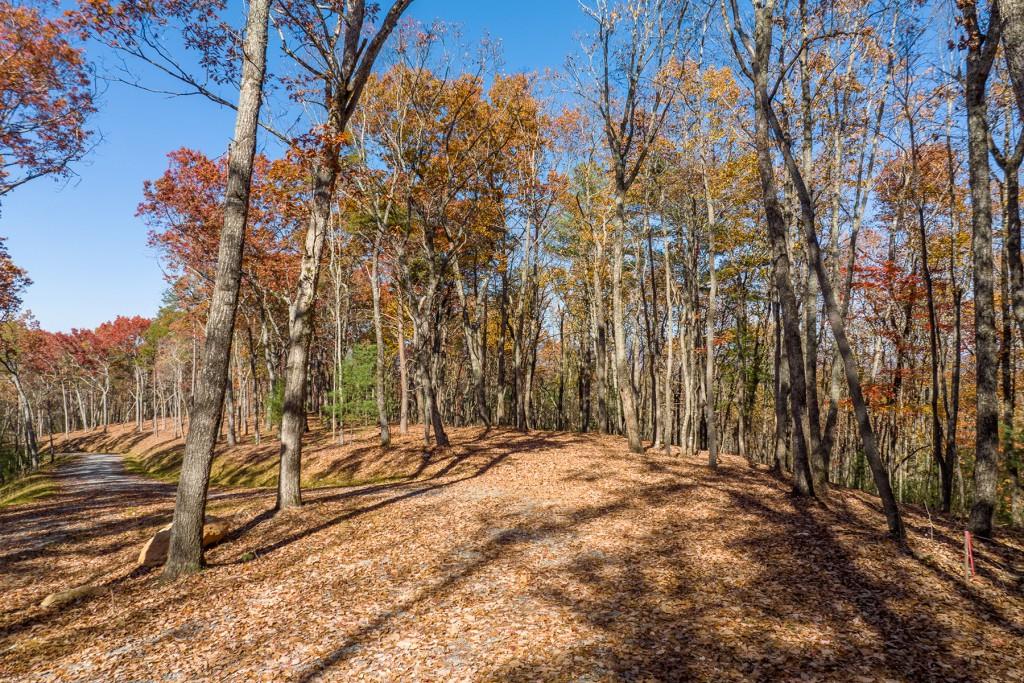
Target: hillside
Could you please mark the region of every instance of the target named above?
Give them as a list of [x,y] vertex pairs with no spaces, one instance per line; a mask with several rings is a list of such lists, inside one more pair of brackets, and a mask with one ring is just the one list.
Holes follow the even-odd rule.
[[[303,436],[303,486],[348,486],[430,474],[430,466],[438,463],[423,460],[422,432],[412,429],[408,435],[393,434],[393,447],[384,452],[378,448],[377,431],[369,427],[345,433],[346,444],[341,446],[331,436],[329,428],[311,416],[309,431]],[[55,449],[65,452],[112,452],[126,455],[128,467],[137,473],[171,482],[176,482],[184,447],[184,440],[166,427],[155,433],[148,428],[140,434],[132,424],[110,425],[107,431],[85,430],[55,437]],[[259,445],[250,430],[232,449],[222,439],[216,447],[210,482],[225,487],[259,487],[276,486],[280,443],[275,434],[265,434]]]
[[[902,552],[883,538],[884,524],[875,500],[861,493],[838,490],[827,508],[791,497],[786,484],[729,456],[714,473],[696,458],[630,455],[619,437],[480,429],[453,430],[454,449],[424,459],[412,441],[384,455],[367,440],[311,455],[310,471],[335,471],[351,479],[408,475],[413,456],[420,459],[417,478],[308,492],[301,511],[272,517],[273,491],[217,489],[209,507],[234,523],[230,539],[208,551],[208,570],[168,585],[132,563],[142,542],[171,516],[173,486],[141,480],[130,489],[80,491],[71,479],[61,480],[62,492],[45,500],[0,510],[0,588],[4,597],[0,627],[0,675],[6,680],[159,680],[173,673],[181,680],[798,680],[1024,680],[1024,541],[1010,535],[977,548],[978,577],[965,580],[959,526],[907,508],[911,551]],[[51,591],[86,583],[103,585],[103,594],[61,610],[43,611],[37,603]]]

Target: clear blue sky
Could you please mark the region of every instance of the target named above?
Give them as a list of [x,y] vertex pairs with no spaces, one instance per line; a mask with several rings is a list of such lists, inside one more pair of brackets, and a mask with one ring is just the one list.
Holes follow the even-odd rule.
[[[41,179],[22,187],[4,199],[0,215],[0,235],[6,236],[14,261],[28,270],[34,282],[24,301],[45,329],[56,330],[93,326],[119,315],[152,315],[158,307],[165,285],[158,261],[146,242],[146,227],[134,216],[144,180],[159,177],[166,165],[165,154],[184,145],[215,155],[222,153],[233,124],[233,114],[198,98],[169,98],[113,83],[104,91],[93,125],[102,138],[85,162],[77,167],[78,178],[67,184]],[[576,35],[588,26],[576,0],[414,0],[410,14],[423,21],[438,18],[461,24],[467,41],[486,33],[502,41],[505,71],[561,68],[566,55],[576,49]],[[144,79],[149,75],[140,65],[139,76]]]

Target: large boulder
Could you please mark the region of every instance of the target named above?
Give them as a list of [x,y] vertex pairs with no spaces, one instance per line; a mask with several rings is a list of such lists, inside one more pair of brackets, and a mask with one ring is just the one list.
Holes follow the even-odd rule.
[[[173,524],[168,524],[159,530],[146,543],[141,550],[137,562],[138,566],[149,567],[163,564],[166,560],[169,549],[170,537]],[[207,547],[219,542],[225,538],[230,530],[229,521],[208,515],[205,520],[203,532],[203,548]]]
[[84,585],[75,588],[50,594],[42,602],[40,606],[45,609],[54,608],[59,608],[85,598],[96,596],[103,592],[102,586]]

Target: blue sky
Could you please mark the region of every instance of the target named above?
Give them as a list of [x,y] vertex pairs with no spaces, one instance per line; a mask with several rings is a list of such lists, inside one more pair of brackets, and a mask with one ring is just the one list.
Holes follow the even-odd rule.
[[[52,330],[91,327],[119,315],[152,315],[158,307],[166,284],[154,252],[147,246],[146,227],[134,216],[144,180],[159,177],[166,165],[166,153],[184,145],[215,155],[222,153],[233,126],[233,114],[199,98],[169,98],[114,83],[105,86],[93,125],[102,138],[87,159],[76,168],[79,177],[66,184],[44,179],[23,186],[4,199],[0,212],[0,235],[8,237],[8,247],[16,263],[27,269],[34,282],[24,300],[44,328]],[[562,67],[566,55],[576,49],[576,34],[588,27],[576,0],[414,0],[410,15],[423,20],[442,19],[460,24],[469,41],[485,33],[502,41],[505,71],[537,70]],[[144,81],[151,75],[139,65],[139,78]],[[102,61],[104,54],[92,54]]]

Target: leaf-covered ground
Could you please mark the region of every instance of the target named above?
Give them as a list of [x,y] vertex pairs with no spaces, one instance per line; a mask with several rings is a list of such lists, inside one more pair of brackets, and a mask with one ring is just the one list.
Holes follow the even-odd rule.
[[[410,438],[387,457],[418,464],[419,478],[360,487],[312,490],[301,511],[271,517],[272,491],[221,491],[210,500],[213,513],[232,517],[236,532],[208,553],[209,569],[174,583],[159,582],[157,572],[134,570],[133,560],[146,536],[169,520],[174,488],[150,481],[108,490],[62,481],[65,492],[43,502],[0,509],[0,676],[8,680],[381,680],[647,680],[1024,681],[1024,544],[1013,536],[978,548],[978,578],[963,577],[960,528],[908,509],[912,553],[902,553],[883,538],[884,523],[874,498],[838,491],[827,509],[789,496],[786,485],[732,457],[713,473],[699,459],[629,454],[616,437],[454,429],[456,448],[424,459]],[[36,607],[45,594],[84,583],[102,583],[104,595],[49,613]],[[376,456],[364,440],[347,447],[364,459]]]
[[[397,448],[384,452],[374,447],[376,443],[364,428],[354,437],[346,429],[346,445],[339,447],[329,427],[311,418],[310,430],[303,438],[303,486],[349,486],[418,475],[422,462],[417,449]],[[130,469],[164,481],[176,482],[184,447],[184,439],[175,436],[172,423],[168,420],[157,433],[151,431],[149,421],[145,432],[136,432],[134,424],[112,425],[105,431],[96,430],[72,432],[69,436],[57,436],[56,449],[68,452],[107,452],[127,454],[126,463]],[[239,445],[229,449],[221,438],[211,472],[211,481],[216,485],[231,487],[276,486],[280,444],[275,431],[268,435],[265,430],[260,444],[255,443],[251,420]],[[416,445],[410,437],[408,446]],[[407,440],[398,438],[403,445]]]

